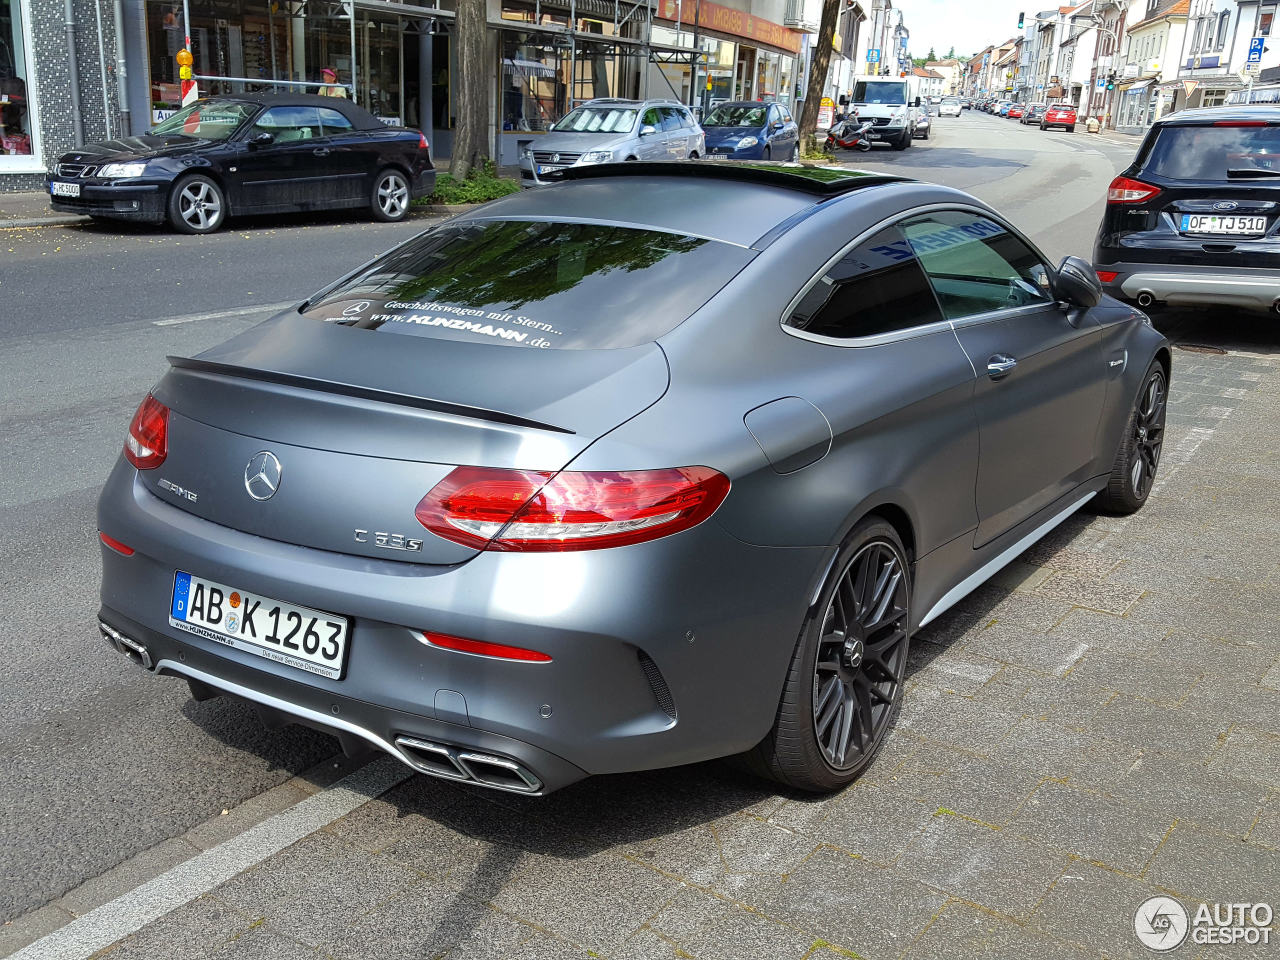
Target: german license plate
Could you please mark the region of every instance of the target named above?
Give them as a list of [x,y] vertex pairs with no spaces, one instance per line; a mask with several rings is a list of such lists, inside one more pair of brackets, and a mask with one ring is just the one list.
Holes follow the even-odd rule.
[[877,140],[881,139],[881,135],[873,131],[868,131],[865,135],[867,140]]
[[62,196],[76,198],[81,195],[81,185],[77,183],[54,182],[50,184],[51,195],[56,196]]
[[540,175],[559,171],[566,168],[562,165],[538,165],[537,172]]
[[172,627],[309,672],[335,680],[341,679],[344,667],[348,632],[348,619],[320,611],[283,602],[177,571],[174,580],[169,621]]
[[1239,235],[1260,235],[1266,232],[1267,221],[1266,216],[1218,215],[1182,214],[1180,230],[1185,233]]

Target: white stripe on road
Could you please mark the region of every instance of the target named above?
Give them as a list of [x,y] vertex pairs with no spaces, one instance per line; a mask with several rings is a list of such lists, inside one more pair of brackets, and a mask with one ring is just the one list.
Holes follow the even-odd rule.
[[193,900],[303,838],[342,817],[414,775],[398,761],[386,756],[366,765],[330,787],[281,812],[241,834],[203,852],[112,901],[98,907],[11,955],[9,960],[83,960]]
[[278,312],[293,306],[300,302],[298,299],[284,302],[256,305],[211,312],[154,320],[150,323],[159,326],[168,326],[206,320],[218,319],[267,312]]

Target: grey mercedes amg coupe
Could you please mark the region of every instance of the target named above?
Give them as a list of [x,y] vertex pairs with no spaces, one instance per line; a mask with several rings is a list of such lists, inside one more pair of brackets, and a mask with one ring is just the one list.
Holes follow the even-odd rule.
[[100,501],[103,637],[152,672],[186,678],[196,699],[226,694],[256,703],[264,714],[332,731],[349,751],[379,747],[420,772],[522,793],[543,794],[586,776],[746,754],[757,769],[793,787],[822,792],[850,783],[875,755],[900,703],[911,636],[1083,505],[1131,513],[1147,500],[1161,453],[1171,350],[1141,312],[1103,296],[1089,264],[1069,257],[1056,269],[998,213],[965,193],[898,177],[823,169],[678,163],[607,165],[564,173],[561,184],[504,198],[425,231],[282,314],[194,358],[177,358],[139,408]]

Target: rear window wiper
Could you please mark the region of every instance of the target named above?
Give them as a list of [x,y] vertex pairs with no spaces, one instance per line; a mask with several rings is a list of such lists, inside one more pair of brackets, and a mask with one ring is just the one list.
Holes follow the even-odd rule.
[[1226,171],[1228,179],[1263,178],[1267,178],[1280,177],[1280,170],[1255,167],[1249,168],[1231,168]]

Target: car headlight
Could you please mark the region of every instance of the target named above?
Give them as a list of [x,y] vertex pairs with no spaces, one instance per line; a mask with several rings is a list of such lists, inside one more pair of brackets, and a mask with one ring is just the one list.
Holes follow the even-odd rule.
[[521,149],[520,155],[520,159],[525,160],[531,160],[533,156],[532,148],[526,147]]
[[592,151],[584,153],[580,158],[580,162],[585,164],[604,163],[610,162],[614,159],[612,151],[604,150],[600,151]]
[[146,166],[145,162],[133,162],[131,163],[115,163],[107,164],[100,168],[98,175],[104,178],[118,178],[135,177],[143,175]]
[[737,149],[743,149],[755,146],[759,143],[759,139],[754,136],[748,136],[740,139],[737,144]]

